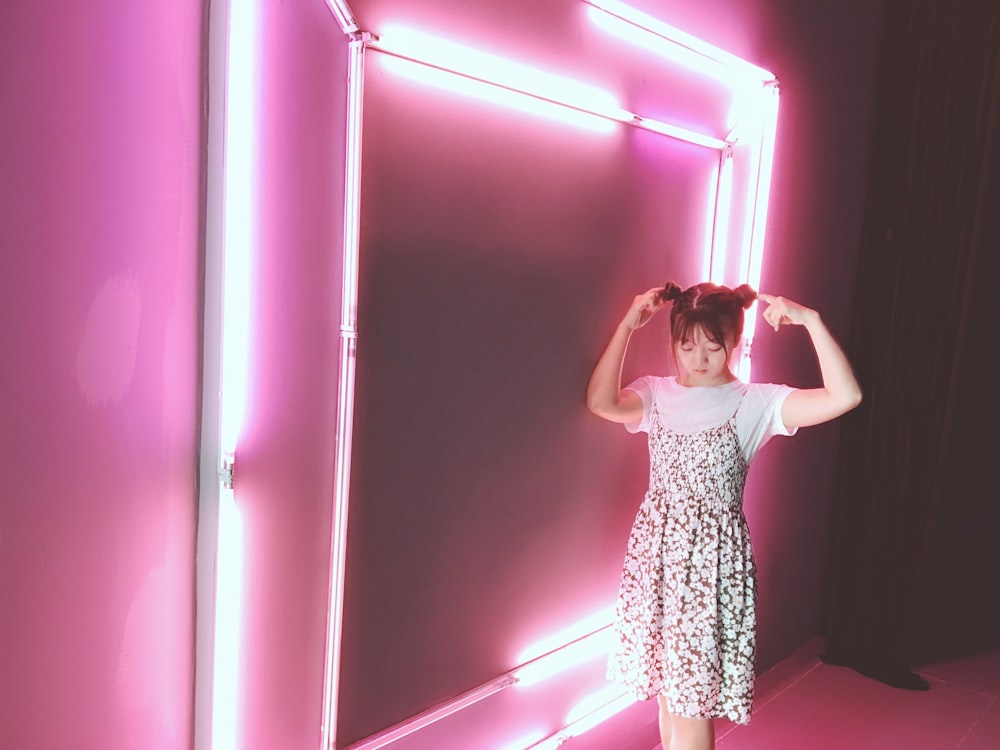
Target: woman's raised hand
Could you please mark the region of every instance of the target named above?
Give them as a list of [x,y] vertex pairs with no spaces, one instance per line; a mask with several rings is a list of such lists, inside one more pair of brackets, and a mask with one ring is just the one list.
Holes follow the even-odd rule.
[[665,303],[660,294],[662,287],[656,287],[636,296],[633,301],[623,321],[630,330],[635,330],[645,325],[653,315],[663,307]]
[[765,320],[775,331],[779,330],[780,325],[804,325],[817,315],[815,311],[786,298],[763,293],[758,293],[757,297],[768,305],[762,313]]

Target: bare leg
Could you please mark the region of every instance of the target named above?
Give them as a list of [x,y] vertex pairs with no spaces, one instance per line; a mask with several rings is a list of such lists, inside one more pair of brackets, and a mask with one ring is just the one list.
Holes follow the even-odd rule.
[[670,750],[711,750],[714,746],[714,721],[710,719],[693,719],[685,718],[672,715],[671,740]]
[[659,707],[659,729],[661,740],[662,750],[671,750],[671,737],[672,717],[667,708],[665,700],[662,695],[658,695],[657,699]]

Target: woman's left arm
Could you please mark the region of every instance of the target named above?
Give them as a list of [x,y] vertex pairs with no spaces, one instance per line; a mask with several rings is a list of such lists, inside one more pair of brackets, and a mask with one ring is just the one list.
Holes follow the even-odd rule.
[[861,402],[862,396],[861,390],[847,357],[823,322],[818,312],[782,297],[760,293],[757,297],[769,305],[762,314],[766,321],[777,331],[781,325],[803,325],[810,336],[818,359],[824,387],[812,389],[798,389],[789,394],[783,404],[781,414],[783,423],[789,428],[805,427],[829,421],[853,409]]

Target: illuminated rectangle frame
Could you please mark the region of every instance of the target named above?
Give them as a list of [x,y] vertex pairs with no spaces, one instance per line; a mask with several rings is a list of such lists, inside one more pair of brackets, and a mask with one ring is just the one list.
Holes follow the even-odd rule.
[[[350,40],[348,89],[347,158],[342,309],[335,492],[331,539],[330,600],[327,634],[322,749],[333,748],[336,734],[344,576],[350,481],[349,471],[353,424],[357,313],[360,206],[360,182],[365,50],[372,49],[497,86],[490,78],[432,63],[394,48],[372,33],[361,32],[344,0],[327,0],[337,20]],[[759,282],[777,119],[778,83],[770,73],[684,33],[682,41],[672,39],[665,23],[654,29],[643,27],[643,15],[614,0],[581,0],[588,5],[614,15],[670,43],[676,43],[718,65],[734,65],[760,80],[764,100],[759,126],[758,157],[751,182],[755,183],[746,210],[739,278],[731,284],[746,282],[757,288]],[[723,195],[740,129],[747,125],[741,121],[724,137],[707,136],[637,115],[622,117],[620,113],[595,111],[522,89],[521,93],[718,150],[720,161],[712,209],[711,238],[704,265],[710,281],[725,283],[728,232],[729,194]],[[352,746],[356,750],[374,750],[454,711],[446,708],[404,721],[389,730]],[[517,673],[522,666],[468,693],[478,701],[517,682]],[[739,370],[742,377],[749,378],[749,343],[752,339],[754,316],[749,316]],[[568,727],[549,740],[568,736]],[[611,702],[620,711],[621,697]]]

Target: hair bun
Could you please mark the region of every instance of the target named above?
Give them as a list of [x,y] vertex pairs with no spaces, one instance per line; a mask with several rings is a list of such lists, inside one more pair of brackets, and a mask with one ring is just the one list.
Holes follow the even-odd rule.
[[678,298],[682,293],[682,288],[672,280],[667,282],[659,293],[660,299],[664,301],[672,301]]
[[757,298],[757,292],[748,284],[743,284],[732,290],[743,308],[744,309],[748,309]]

